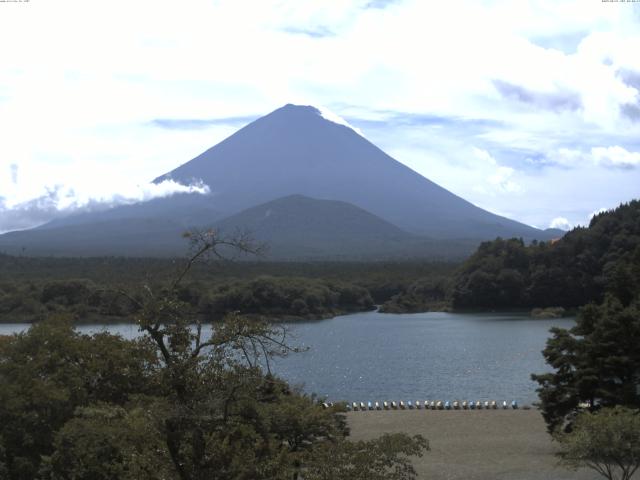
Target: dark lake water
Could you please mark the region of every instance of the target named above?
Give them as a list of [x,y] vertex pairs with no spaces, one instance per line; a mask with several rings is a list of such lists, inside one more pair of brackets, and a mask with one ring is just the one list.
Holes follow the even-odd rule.
[[[365,401],[443,399],[516,400],[522,404],[536,402],[535,383],[530,380],[530,373],[548,371],[541,353],[552,326],[572,327],[573,319],[535,320],[523,314],[467,314],[433,313],[392,315],[368,312],[319,321],[289,324],[294,345],[309,347],[308,351],[273,361],[272,370],[293,384],[302,385],[307,392],[314,392],[331,400]],[[85,333],[106,330],[131,338],[140,334],[134,325],[84,325],[77,328]],[[29,328],[23,324],[0,324],[0,335]]]

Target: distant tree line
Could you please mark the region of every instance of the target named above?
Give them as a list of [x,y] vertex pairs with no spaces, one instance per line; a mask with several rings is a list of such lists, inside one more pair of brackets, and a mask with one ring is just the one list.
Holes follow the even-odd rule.
[[36,281],[18,282],[0,282],[0,321],[9,322],[33,322],[41,320],[54,313],[68,313],[78,321],[90,321],[94,320],[119,321],[131,316],[135,311],[135,307],[130,300],[120,295],[113,289],[98,286],[91,281],[80,279],[69,279],[40,282]]
[[[201,282],[187,283],[177,291],[180,300],[186,302],[202,315],[212,319],[221,318],[228,313],[238,312],[275,318],[320,318],[353,312],[370,310],[374,308],[373,298],[365,288],[350,283],[315,279],[261,276],[252,280],[238,280],[211,285]],[[7,321],[36,321],[55,313],[68,313],[79,322],[101,321],[112,322],[131,320],[138,310],[134,301],[119,294],[117,288],[96,285],[93,281],[69,279],[44,282],[0,283],[0,319]]]
[[375,307],[372,297],[365,288],[349,283],[294,277],[274,277],[262,276],[253,280],[223,284],[207,292],[198,302],[202,312],[214,316],[219,316],[236,310],[245,314],[255,314],[276,317],[292,316],[317,318],[352,312],[371,310]]
[[432,310],[441,311],[450,309],[448,294],[450,282],[450,277],[434,275],[432,276],[419,279],[410,284],[400,292],[394,295],[380,307],[380,311],[384,313],[413,313],[424,312]]
[[[189,280],[180,287],[180,297],[206,316],[219,317],[233,311],[279,318],[301,318],[316,319],[350,312],[371,310],[375,304],[381,304],[408,288],[417,279],[444,278],[456,268],[456,264],[434,262],[320,263],[220,262],[211,261],[194,265]],[[36,321],[54,313],[68,313],[78,322],[113,322],[130,321],[136,310],[136,304],[116,293],[118,289],[134,289],[141,283],[157,284],[174,275],[182,262],[178,259],[96,258],[31,258],[0,255],[0,322]]]
[[440,275],[436,272],[410,282],[383,304],[382,310],[389,312],[416,312],[437,309],[528,309],[540,307],[563,307],[574,310],[591,302],[601,303],[609,292],[625,302],[640,292],[640,201],[633,201],[612,211],[601,213],[593,217],[588,228],[578,227],[556,241],[526,243],[521,239],[498,239],[482,243],[474,254],[453,272]]
[[[417,279],[435,274],[446,275],[454,271],[460,262],[450,262],[415,260],[407,261],[369,261],[363,262],[345,261],[287,262],[245,260],[233,261],[217,261],[210,259],[194,265],[189,278],[190,282],[220,283],[229,280],[248,280],[263,275],[279,277],[301,277],[345,281],[363,286],[369,290],[377,303],[386,300]],[[34,257],[5,255],[0,252],[0,282],[14,282],[77,279],[90,280],[97,284],[114,284],[135,287],[150,280],[171,278],[185,259],[181,258],[90,257]]]

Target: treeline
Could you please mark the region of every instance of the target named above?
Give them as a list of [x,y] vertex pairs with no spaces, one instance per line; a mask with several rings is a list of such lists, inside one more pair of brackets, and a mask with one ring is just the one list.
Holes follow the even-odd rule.
[[[276,261],[204,261],[194,265],[190,274],[190,281],[214,282],[231,279],[252,279],[259,276],[318,278],[351,282],[365,287],[375,296],[380,293],[385,299],[390,298],[389,292],[397,293],[398,289],[420,278],[436,274],[448,274],[454,271],[460,262],[419,261],[341,262],[277,262]],[[152,279],[171,278],[184,266],[186,258],[78,257],[41,257],[11,256],[0,253],[0,282],[7,281],[15,282],[22,281],[65,280],[70,278],[90,280],[100,284],[116,284],[122,287],[139,285]]]
[[317,279],[307,279],[298,277],[284,278],[262,276],[250,281],[239,281],[223,284],[201,296],[198,302],[201,311],[213,317],[220,317],[230,312],[237,311],[243,314],[255,314],[282,318],[290,316],[305,318],[322,318],[346,313],[370,310],[374,309],[374,301],[366,289],[357,285]]
[[[278,318],[316,319],[352,312],[369,310],[407,289],[416,279],[447,276],[456,269],[457,264],[436,262],[314,263],[230,262],[196,263],[190,273],[190,281],[180,288],[180,297],[201,315],[216,318],[232,311]],[[135,290],[142,284],[153,286],[175,276],[184,265],[184,259],[90,258],[37,258],[0,255],[0,322],[34,322],[56,313],[69,313],[79,322],[115,322],[130,321],[136,312],[136,299],[121,294]]]
[[381,310],[389,312],[416,312],[432,310],[499,309],[528,309],[540,307],[564,307],[572,310],[588,303],[601,303],[607,293],[611,293],[625,303],[640,291],[640,201],[633,201],[614,210],[597,215],[592,219],[588,228],[575,228],[559,240],[548,242],[534,242],[527,246],[522,239],[499,239],[482,243],[474,254],[453,273],[442,275],[433,274],[428,277],[414,280],[384,304]]
[[125,320],[136,312],[136,307],[133,301],[120,293],[119,289],[98,286],[93,281],[70,279],[68,280],[9,282],[5,281],[0,284],[0,322],[33,322],[42,320],[51,315],[62,313],[68,313],[78,321],[111,321],[116,322]]
[[[315,319],[353,312],[370,310],[374,309],[374,300],[365,288],[349,283],[315,279],[261,276],[252,280],[239,280],[210,285],[202,282],[188,283],[178,291],[179,298],[187,304],[197,313],[211,320],[216,320],[231,312],[282,319],[292,318]],[[57,280],[39,283],[27,282],[19,284],[10,283],[0,284],[0,320],[11,322],[22,321],[31,322],[41,320],[55,313],[70,313],[77,322],[111,322],[130,321],[139,309],[137,299],[125,290],[99,286],[89,280]]]
[[451,303],[454,308],[498,308],[559,306],[573,308],[593,302],[600,304],[608,292],[627,303],[640,289],[640,201],[633,201],[614,210],[597,215],[592,219],[588,228],[576,228],[555,242],[535,242],[527,247],[521,239],[498,240],[483,243],[472,257],[464,263],[451,283]]
[[450,276],[434,276],[419,279],[410,284],[400,292],[394,295],[380,307],[380,311],[384,313],[414,313],[430,311],[445,311],[450,309],[448,296],[450,281]]

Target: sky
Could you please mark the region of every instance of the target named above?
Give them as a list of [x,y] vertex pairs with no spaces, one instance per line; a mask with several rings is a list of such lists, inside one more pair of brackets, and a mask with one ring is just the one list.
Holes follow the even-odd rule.
[[593,0],[458,0],[454,2],[415,0],[268,0],[112,1],[25,0],[0,2],[0,232],[25,228],[83,209],[127,203],[187,190],[206,192],[207,185],[149,184],[151,180],[198,155],[249,122],[287,103],[320,106],[345,119],[367,138],[402,163],[480,207],[538,227],[570,227],[587,223],[592,214],[640,196],[640,3]]

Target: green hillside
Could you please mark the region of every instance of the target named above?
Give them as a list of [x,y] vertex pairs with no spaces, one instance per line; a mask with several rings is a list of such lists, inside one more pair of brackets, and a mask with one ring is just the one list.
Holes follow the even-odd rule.
[[475,254],[464,263],[453,281],[451,296],[454,308],[487,307],[491,308],[510,307],[542,307],[553,306],[576,307],[592,302],[600,303],[608,291],[624,302],[629,302],[640,290],[640,201],[634,200],[613,210],[594,216],[587,228],[575,228],[558,241],[535,243],[527,246],[519,239],[502,240],[482,243]]
[[396,226],[369,212],[347,202],[315,199],[299,195],[291,195],[250,208],[216,223],[214,227],[228,233],[238,230],[247,230],[256,240],[268,244],[268,258],[283,260],[303,260],[352,259],[369,260],[373,259],[432,258],[461,259],[470,254],[479,242],[470,240],[448,241],[429,239],[405,232]]

